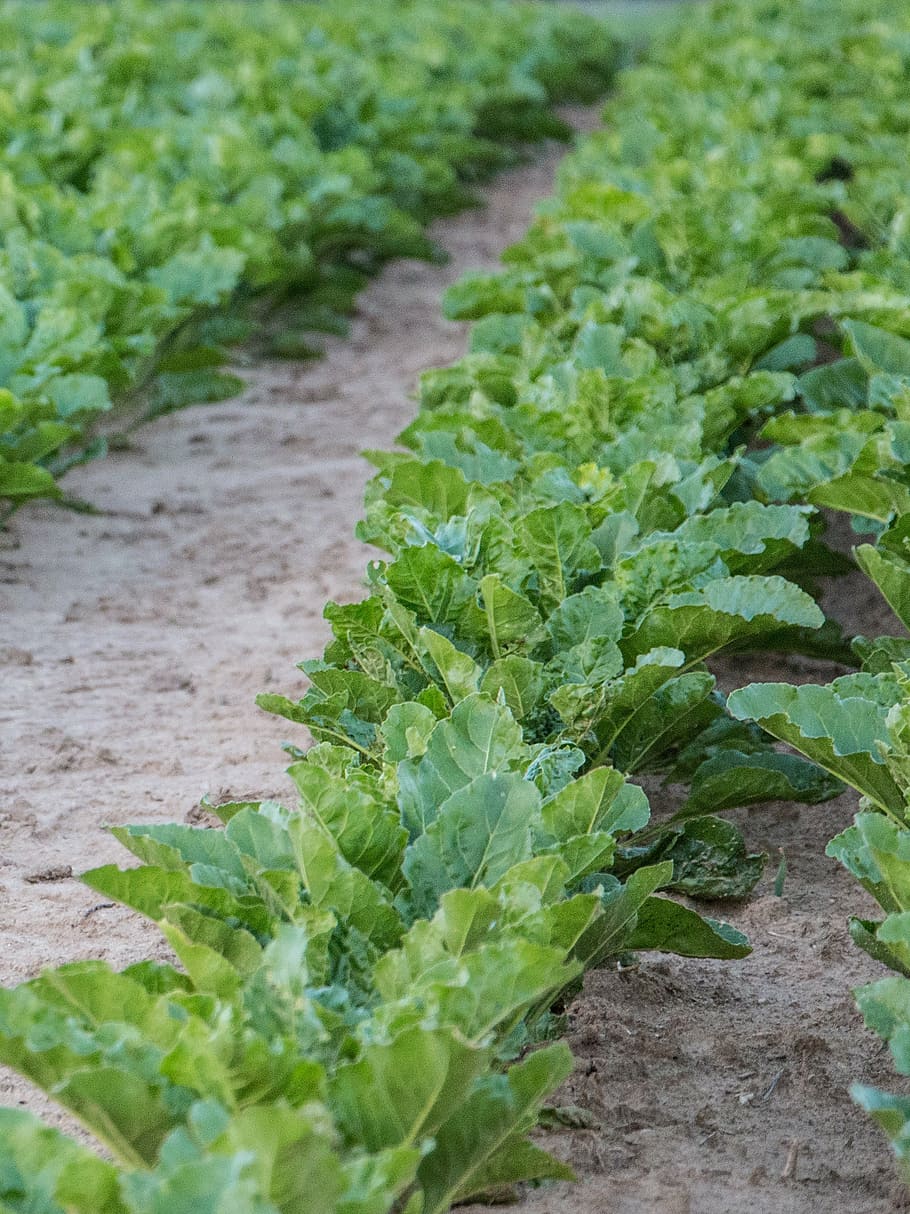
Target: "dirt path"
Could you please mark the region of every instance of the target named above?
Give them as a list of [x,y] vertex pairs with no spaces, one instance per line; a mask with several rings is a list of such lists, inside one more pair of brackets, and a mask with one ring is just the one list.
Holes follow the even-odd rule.
[[[119,965],[162,951],[156,933],[124,910],[105,906],[60,872],[124,858],[102,823],[186,819],[206,791],[217,797],[286,794],[280,743],[294,728],[254,708],[255,693],[303,686],[293,662],[318,654],[328,633],[320,615],[326,599],[357,597],[368,551],[351,538],[369,468],[357,456],[362,447],[387,446],[415,410],[409,396],[420,370],[460,356],[465,328],[440,319],[440,291],[466,268],[494,265],[502,248],[523,233],[535,202],[550,193],[558,149],[491,188],[488,208],[442,224],[435,233],[453,257],[445,268],[405,262],[391,267],[364,295],[351,340],[329,343],[328,357],[318,364],[269,363],[252,370],[248,394],[227,404],[191,410],[141,430],[134,448],[70,475],[67,488],[104,508],[96,518],[34,508],[18,517],[0,552],[0,738],[0,982],[17,983],[47,964],[100,955]],[[854,812],[849,797],[838,802],[804,810],[783,806],[753,812],[745,823],[752,844],[773,854],[785,850],[790,870],[782,899],[774,896],[769,877],[749,905],[722,912],[753,938],[754,956],[734,965],[653,958],[633,973],[594,973],[572,1011],[570,1041],[580,1062],[565,1099],[589,1110],[604,1128],[552,1135],[552,1148],[574,1161],[582,1183],[528,1194],[520,1214],[882,1214],[905,1207],[885,1143],[848,1099],[852,1079],[895,1085],[887,1059],[855,1013],[849,990],[880,972],[849,944],[843,924],[849,909],[861,909],[858,891],[823,854],[825,842]],[[829,670],[748,664],[722,671],[729,686],[762,677],[827,679]],[[49,1107],[16,1079],[0,1074],[0,1103]],[[863,631],[873,632],[867,591],[857,582],[851,605]]]

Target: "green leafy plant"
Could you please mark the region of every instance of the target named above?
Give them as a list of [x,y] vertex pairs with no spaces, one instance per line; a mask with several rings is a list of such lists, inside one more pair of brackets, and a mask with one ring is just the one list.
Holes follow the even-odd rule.
[[569,129],[550,111],[554,99],[593,99],[604,90],[617,58],[613,40],[600,23],[579,13],[511,3],[281,3],[209,5],[202,0],[86,5],[74,0],[43,0],[37,5],[12,1],[0,15],[0,91],[7,97],[0,261],[0,507],[5,515],[29,498],[62,496],[57,479],[73,462],[104,452],[98,422],[114,406],[128,423],[236,393],[243,381],[219,369],[234,342],[265,328],[280,353],[313,354],[313,331],[342,331],[354,295],[372,270],[392,255],[436,256],[424,230],[429,218],[470,204],[472,183],[515,159],[515,144],[552,136],[566,138]]
[[[826,546],[820,506],[846,511],[867,537],[854,556],[906,624],[907,310],[904,65],[908,14],[893,0],[710,5],[624,78],[604,125],[564,163],[559,189],[496,275],[472,274],[447,295],[448,315],[475,321],[466,358],[423,377],[419,412],[393,453],[377,452],[359,536],[377,549],[363,601],[326,607],[333,637],[321,660],[303,663],[310,687],[300,701],[268,694],[259,703],[299,727],[288,747],[300,803],[216,806],[224,829],[137,825],[116,831],[140,866],[95,870],[85,880],[159,924],[177,963],[145,963],[118,974],[95,962],[50,972],[0,997],[0,1058],[46,1089],[109,1147],[114,1164],[13,1112],[2,1115],[0,1202],[17,1211],[255,1210],[431,1213],[522,1180],[566,1175],[527,1135],[571,1063],[553,1037],[585,970],[639,948],[731,959],[749,951],[742,936],[672,896],[745,897],[765,866],[723,812],[773,799],[821,803],[849,784],[866,798],[856,822],[831,848],[883,906],[883,921],[854,921],[853,938],[898,972],[859,997],[905,1070],[908,877],[907,639],[845,640],[814,601],[816,579],[855,565]],[[378,231],[366,261],[409,245],[415,221],[454,189],[451,173],[416,175],[395,116],[410,95],[383,75],[374,91],[364,100],[306,114],[321,189],[326,155],[347,173],[348,208],[331,189],[315,245],[280,212],[281,283],[312,287],[304,320],[327,327],[361,278],[350,232]],[[489,33],[494,53],[471,100],[471,124],[444,163],[468,177],[499,157],[475,139],[541,118],[544,98],[527,79],[564,81],[585,57],[584,30],[544,20],[556,40],[529,54],[514,106],[497,91],[508,22]],[[183,380],[216,365],[234,236],[186,248],[147,280],[177,308],[197,285],[207,341],[169,349],[159,406],[180,403]],[[853,669],[827,687],[752,686],[723,698],[711,667],[716,656],[753,650],[833,656]],[[64,158],[77,190],[90,178],[121,194],[130,156],[90,172],[98,132],[77,126]],[[178,90],[192,147],[196,116],[224,110],[222,79],[179,75],[163,87],[169,116]],[[862,1091],[860,1097],[907,1154],[906,1101]],[[244,289],[270,288],[250,267],[272,264],[274,229],[255,221],[268,246],[244,248]],[[654,819],[636,778],[648,773],[683,793]],[[461,63],[429,38],[419,62],[450,84]],[[168,244],[184,218],[172,194],[147,239]],[[36,174],[64,153],[38,131],[26,152]],[[240,173],[241,226],[269,192]],[[386,9],[363,23],[365,44],[386,46]],[[439,133],[434,107],[406,128]],[[341,21],[345,65],[361,36]],[[514,9],[521,38],[538,26]],[[141,54],[116,70],[141,76]],[[71,383],[90,401],[98,381]]]

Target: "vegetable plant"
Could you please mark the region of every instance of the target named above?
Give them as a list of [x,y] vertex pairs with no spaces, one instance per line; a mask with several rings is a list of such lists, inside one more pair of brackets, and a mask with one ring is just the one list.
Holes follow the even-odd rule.
[[[142,824],[115,831],[139,866],[94,870],[85,881],[158,923],[174,958],[115,973],[97,961],[51,971],[0,997],[0,1058],[49,1092],[105,1144],[114,1162],[18,1113],[3,1114],[0,1202],[28,1211],[298,1210],[435,1212],[519,1182],[567,1175],[528,1135],[572,1063],[558,1039],[563,1016],[586,971],[646,948],[725,960],[747,956],[748,941],[680,898],[742,898],[762,879],[765,857],[753,854],[725,811],[782,799],[821,804],[848,784],[865,797],[857,822],[831,848],[883,905],[883,921],[854,921],[853,938],[898,972],[860,994],[864,1010],[905,1071],[910,977],[906,638],[847,639],[816,602],[820,579],[862,566],[906,625],[910,620],[908,531],[906,186],[899,166],[910,124],[904,70],[910,19],[896,0],[737,2],[709,5],[622,79],[603,125],[564,162],[558,190],[497,274],[470,274],[447,294],[447,315],[474,321],[467,357],[422,379],[419,411],[394,452],[376,452],[359,536],[376,548],[361,602],[327,605],[332,638],[321,659],[302,663],[310,685],[303,698],[259,697],[296,730],[287,744],[298,802],[213,805],[222,829]],[[723,696],[713,668],[716,657],[759,650],[836,659],[845,672],[827,687],[752,686]],[[861,1098],[907,1155],[907,1101],[861,1090]],[[827,544],[825,510],[843,510],[870,540],[848,558]],[[652,818],[643,780],[662,803]],[[168,281],[196,280],[190,262]],[[322,143],[339,138],[323,114]],[[34,163],[51,153],[36,135]],[[343,295],[351,277],[325,279]]]
[[265,333],[277,354],[314,354],[313,333],[342,330],[354,296],[368,274],[390,256],[437,256],[424,228],[430,219],[472,203],[474,182],[515,159],[517,144],[569,133],[550,108],[555,100],[593,99],[603,91],[615,65],[615,42],[597,21],[577,12],[514,3],[284,3],[126,0],[113,6],[65,0],[11,1],[0,12],[0,90],[5,134],[0,261],[0,519],[31,497],[62,498],[59,476],[75,462],[104,452],[103,414],[116,407],[120,427],[197,402],[215,400],[238,391],[243,382],[222,369],[233,345]]

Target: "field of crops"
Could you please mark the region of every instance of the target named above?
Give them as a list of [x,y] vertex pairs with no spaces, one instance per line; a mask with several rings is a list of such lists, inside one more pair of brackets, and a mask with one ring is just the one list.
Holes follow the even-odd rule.
[[143,418],[238,391],[239,380],[221,371],[227,344],[255,334],[265,315],[273,315],[268,338],[277,349],[302,357],[313,330],[337,331],[367,275],[391,255],[433,256],[423,230],[428,219],[467,205],[471,184],[515,157],[504,144],[566,133],[548,106],[553,99],[599,96],[612,69],[614,43],[592,19],[499,3],[408,3],[395,9],[364,2],[303,5],[132,1],[116,5],[6,0],[0,12],[0,98],[4,130],[2,201],[4,245],[0,274],[0,507],[61,493],[54,475],[105,448],[98,417],[115,406]]
[[[445,294],[446,315],[472,324],[468,354],[422,376],[418,411],[392,450],[376,451],[358,538],[373,548],[364,597],[324,608],[332,637],[321,659],[304,661],[304,697],[262,693],[258,705],[286,721],[294,799],[207,801],[204,821],[115,827],[137,865],[96,867],[83,878],[102,906],[119,902],[158,925],[167,947],[119,972],[103,961],[77,961],[0,992],[0,1060],[49,1094],[106,1148],[104,1154],[20,1111],[0,1110],[0,1209],[25,1214],[299,1214],[441,1214],[457,1203],[519,1196],[529,1209],[569,1210],[572,1191],[534,1187],[572,1178],[554,1126],[592,1134],[608,1153],[631,1141],[605,1078],[594,1108],[579,1100],[567,1044],[587,973],[633,971],[650,952],[747,970],[753,942],[727,920],[768,886],[783,900],[789,863],[749,844],[766,805],[820,808],[852,789],[855,819],[827,848],[854,881],[819,926],[823,952],[848,935],[878,976],[855,993],[869,1031],[852,1024],[870,1075],[886,1042],[896,1075],[885,1092],[862,1069],[839,1076],[859,1136],[869,1115],[883,1131],[848,1199],[859,1214],[903,1206],[887,1178],[886,1138],[910,1181],[910,379],[909,15],[897,0],[724,0],[698,9],[619,80],[602,122],[563,163],[557,190],[498,271],[467,274]],[[60,40],[73,54],[18,84],[26,101],[9,177],[11,205],[53,230],[53,241],[16,228],[6,244],[11,344],[34,341],[44,305],[15,284],[46,281],[73,356],[12,373],[10,407],[59,443],[15,457],[26,478],[51,475],[54,451],[80,450],[52,391],[141,392],[144,409],[161,412],[185,402],[176,381],[219,375],[234,317],[258,326],[275,307],[302,332],[337,323],[374,259],[429,251],[422,224],[463,201],[463,181],[503,163],[499,141],[554,133],[548,99],[601,88],[616,59],[611,37],[542,9],[471,10],[470,54],[458,54],[460,6],[414,7],[427,69],[404,80],[375,5],[324,31],[308,6],[263,6],[267,28],[249,30],[250,81],[231,75],[228,35],[210,74],[194,66],[203,7],[135,8],[135,24],[116,33],[104,8],[74,41],[55,5]],[[360,216],[324,244],[290,215],[301,198],[275,165],[301,146],[301,129],[318,134],[312,190]],[[711,1211],[831,1209],[821,1176],[794,1194],[801,1144],[795,1137],[777,1177],[752,1169],[752,1196],[713,1200]],[[273,122],[275,40],[293,37],[305,12],[317,63],[291,130]],[[170,321],[102,354],[108,319],[80,338],[80,293],[134,323],[140,298]],[[355,64],[395,115],[357,125],[333,147]],[[886,635],[856,636],[848,604],[859,582],[886,605]],[[185,72],[165,81],[151,67],[158,37],[183,46]],[[787,1060],[759,1093],[740,1087],[739,1104],[766,1103],[766,1134]],[[246,167],[205,186],[200,147],[224,170],[234,147]],[[154,183],[136,174],[139,129],[156,149]],[[796,977],[780,971],[793,1022],[809,1014]],[[455,155],[445,117],[456,75],[462,114]],[[635,1024],[612,1037],[617,1074],[637,1040]],[[739,1025],[705,1043],[703,1067],[717,1065]],[[676,1208],[663,1198],[615,1209],[703,1210],[692,1190]],[[236,106],[264,117],[263,149],[249,140]],[[72,97],[81,121],[43,124],[51,89],[60,116]],[[335,177],[334,156],[355,160],[370,182]],[[94,93],[73,82],[94,74],[99,43],[110,49]],[[757,657],[785,679],[748,683]],[[88,291],[86,274],[110,280],[116,266],[117,292]],[[7,5],[9,27],[26,40],[21,8]]]

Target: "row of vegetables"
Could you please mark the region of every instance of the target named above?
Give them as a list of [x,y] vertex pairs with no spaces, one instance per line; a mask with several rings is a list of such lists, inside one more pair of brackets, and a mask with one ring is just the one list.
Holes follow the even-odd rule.
[[103,416],[115,405],[129,422],[237,392],[241,381],[221,370],[231,342],[266,339],[278,353],[304,355],[313,348],[314,332],[339,329],[364,278],[390,255],[434,256],[425,223],[471,202],[471,183],[515,158],[508,145],[567,133],[550,108],[553,100],[600,97],[614,68],[615,40],[592,18],[554,6],[419,0],[302,3],[181,0],[88,4],[75,0],[9,0],[0,11],[0,116],[3,144],[0,205],[0,512],[35,497],[60,497],[59,475],[75,462],[104,452]]
[[[623,79],[604,125],[564,165],[559,190],[497,274],[469,276],[448,293],[448,314],[475,320],[468,356],[423,378],[420,411],[393,454],[378,452],[359,535],[386,554],[369,567],[366,599],[325,609],[334,636],[321,660],[302,664],[312,686],[301,701],[264,695],[261,706],[307,728],[315,745],[289,748],[299,802],[212,805],[225,829],[149,824],[115,831],[140,865],[89,872],[88,886],[157,922],[179,964],[146,961],[117,974],[100,961],[69,965],[0,995],[0,1059],[45,1089],[106,1145],[115,1162],[17,1112],[0,1113],[0,1208],[41,1214],[383,1212],[429,1214],[523,1181],[568,1174],[527,1136],[572,1063],[557,1036],[585,970],[646,948],[721,959],[748,955],[743,936],[678,899],[747,896],[764,868],[722,811],[768,801],[823,802],[850,784],[864,795],[861,813],[830,849],[883,905],[883,922],[854,921],[853,939],[897,972],[858,994],[869,1024],[890,1042],[898,1069],[910,1073],[910,642],[901,637],[847,639],[816,603],[819,581],[856,567],[825,542],[826,511],[845,511],[864,540],[855,557],[905,625],[910,624],[910,264],[904,246],[909,200],[901,156],[910,132],[910,16],[896,0],[733,1],[693,11],[684,30]],[[724,699],[709,668],[716,654],[758,650],[835,659],[849,672],[826,687],[750,686]],[[910,1152],[910,1100],[857,1089],[904,1157]],[[653,818],[637,778],[655,773],[687,790],[675,813]]]

